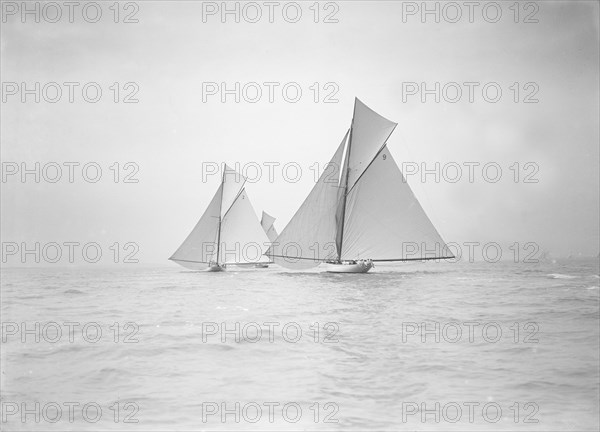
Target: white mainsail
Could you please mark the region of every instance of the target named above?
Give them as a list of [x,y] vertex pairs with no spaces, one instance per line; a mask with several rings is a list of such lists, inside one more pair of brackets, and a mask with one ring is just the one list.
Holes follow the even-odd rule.
[[261,225],[268,237],[270,242],[274,242],[278,235],[278,234],[274,226],[274,222],[276,219],[264,211],[263,210],[261,220]]
[[223,187],[223,184],[221,184],[206,210],[196,225],[186,239],[169,259],[187,268],[194,269],[205,268],[208,263],[214,260],[217,248],[216,244],[219,225],[219,217]]
[[[355,99],[354,115],[351,127],[331,162],[339,165],[345,148],[344,164],[338,182],[325,184],[321,177],[302,206],[274,243],[279,249],[271,248],[267,254],[273,253],[277,263],[291,268],[294,258],[305,266],[313,267],[324,261],[371,259],[375,261],[396,261],[453,258],[452,254],[420,205],[386,146],[387,140],[397,125],[376,113],[359,100]],[[299,244],[302,254],[294,253],[293,244]],[[306,253],[306,249],[320,253],[316,254]]]
[[296,269],[305,269],[317,266],[323,261],[336,258],[335,238],[337,230],[336,218],[335,218],[339,192],[339,180],[341,164],[344,148],[348,135],[347,132],[333,157],[322,173],[317,182],[303,203],[268,251],[267,254],[275,263],[285,267]]
[[268,258],[264,254],[270,243],[260,224],[243,186],[246,180],[242,175],[225,165],[221,184],[206,210],[192,231],[170,259],[185,267],[192,269],[205,269],[209,263],[224,264],[241,264],[267,262]]

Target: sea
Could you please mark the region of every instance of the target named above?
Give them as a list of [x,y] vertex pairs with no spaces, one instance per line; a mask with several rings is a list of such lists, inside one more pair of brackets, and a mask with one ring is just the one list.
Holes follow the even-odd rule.
[[455,263],[433,262],[379,264],[368,274],[326,274],[319,269],[297,273],[274,265],[264,269],[231,268],[221,273],[192,272],[176,266],[3,268],[2,272],[1,429],[59,431],[117,430],[206,431],[216,430],[335,431],[598,431],[599,422],[599,259],[574,258],[533,263]]

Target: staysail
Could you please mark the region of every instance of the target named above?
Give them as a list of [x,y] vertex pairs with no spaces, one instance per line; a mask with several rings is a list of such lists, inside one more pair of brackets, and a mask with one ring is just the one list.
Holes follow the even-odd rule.
[[[337,183],[325,185],[320,178],[302,206],[276,241],[279,251],[272,247],[268,253],[274,250],[275,262],[288,267],[292,261],[311,267],[328,260],[339,261],[370,259],[377,261],[396,261],[453,258],[452,254],[420,205],[386,146],[387,141],[397,124],[379,115],[356,98],[351,128],[337,150],[332,163],[339,164],[344,154],[344,162]],[[294,253],[293,243],[300,246],[301,253]],[[319,253],[305,253],[308,249]]]
[[242,264],[268,262],[268,258],[264,254],[270,243],[268,238],[261,226],[251,204],[244,186],[246,179],[234,170],[225,165],[221,184],[207,209],[192,231],[170,259],[187,268],[198,269],[206,268],[206,264],[210,263],[225,264]]
[[346,260],[363,258],[378,261],[388,261],[430,258],[453,257],[451,253],[419,203],[389,151],[386,145],[349,192],[347,197],[343,244],[341,259]]
[[221,240],[219,249],[220,253],[218,262],[226,264],[243,264],[265,262],[269,262],[268,258],[264,255],[270,243],[266,234],[259,223],[256,215],[244,188],[232,204],[229,210],[223,217],[221,227]]
[[268,237],[270,242],[273,242],[278,236],[277,232],[274,226],[274,222],[276,219],[264,211],[263,210],[261,220],[261,225]]
[[323,261],[336,258],[335,238],[337,229],[335,217],[339,194],[339,181],[341,162],[348,134],[347,132],[332,159],[326,167],[313,188],[303,203],[266,254],[276,263],[287,268],[300,269],[305,269],[317,266]]

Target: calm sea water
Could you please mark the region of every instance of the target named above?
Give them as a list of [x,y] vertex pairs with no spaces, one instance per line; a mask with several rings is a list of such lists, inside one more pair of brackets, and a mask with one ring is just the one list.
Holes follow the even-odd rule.
[[174,267],[3,269],[2,274],[2,425],[4,430],[532,430],[597,430],[599,419],[599,260],[567,260],[537,264],[490,263],[433,263],[378,265],[372,273],[361,275],[337,275],[314,272],[293,273],[277,267],[197,274]]

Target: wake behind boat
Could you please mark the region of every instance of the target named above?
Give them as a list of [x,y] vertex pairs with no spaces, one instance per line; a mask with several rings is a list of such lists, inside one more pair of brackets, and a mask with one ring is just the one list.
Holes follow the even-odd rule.
[[326,271],[340,273],[367,273],[377,261],[404,261],[454,258],[452,254],[425,213],[409,186],[387,147],[387,141],[397,124],[379,115],[356,98],[351,125],[330,162],[302,205],[267,252],[268,256],[281,266],[294,269],[307,269],[326,262]]
[[269,238],[260,224],[244,187],[246,178],[225,164],[221,184],[206,210],[192,231],[177,250],[169,259],[189,269],[216,272],[225,270],[228,265],[250,265],[265,264],[269,262],[264,253],[270,244]]

